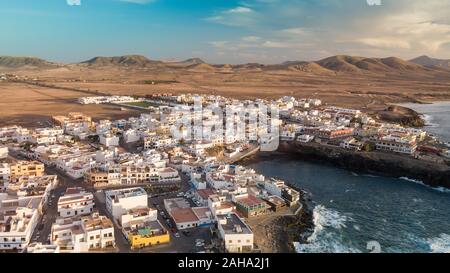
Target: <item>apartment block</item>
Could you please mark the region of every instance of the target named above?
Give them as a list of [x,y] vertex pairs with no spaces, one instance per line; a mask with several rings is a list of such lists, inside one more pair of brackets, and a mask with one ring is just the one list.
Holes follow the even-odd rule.
[[94,197],[92,193],[87,192],[81,188],[68,188],[64,194],[64,195],[59,198],[57,206],[58,206],[58,215],[61,217],[70,217],[80,215],[90,215],[93,211],[95,206]]
[[241,218],[234,213],[230,213],[226,215],[217,215],[217,224],[220,238],[222,239],[223,246],[227,252],[232,253],[247,253],[253,251],[254,237],[252,230],[244,222]]
[[127,213],[130,209],[144,208],[148,208],[148,196],[145,190],[139,187],[131,188],[106,191],[105,193],[106,197],[106,206],[108,211],[113,217],[116,220],[120,219],[122,215]]
[[0,146],[0,159],[6,159],[8,156],[8,147],[4,146]]
[[22,176],[42,176],[44,173],[45,168],[44,164],[41,163],[37,161],[19,161],[19,162],[11,164],[10,167],[10,172],[11,178],[16,178]]
[[58,246],[62,252],[75,252],[77,253],[108,248],[115,247],[114,227],[112,221],[105,216],[101,216],[97,213],[90,214],[92,215],[82,217],[78,216],[67,218],[58,218],[52,226],[51,233],[51,243]]

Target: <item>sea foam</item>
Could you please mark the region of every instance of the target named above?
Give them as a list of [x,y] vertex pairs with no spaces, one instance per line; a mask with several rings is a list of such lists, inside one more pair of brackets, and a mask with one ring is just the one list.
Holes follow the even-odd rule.
[[322,205],[319,205],[314,208],[313,214],[314,230],[311,236],[307,240],[307,244],[293,243],[297,253],[353,253],[360,252],[358,249],[348,246],[344,243],[340,234],[341,230],[347,227],[346,222],[354,220],[349,216],[343,215],[336,211],[331,209],[329,209]]
[[406,177],[400,177],[399,179],[406,181],[415,183],[440,192],[445,193],[450,193],[450,189],[449,189],[442,187],[432,187],[427,185],[422,181],[414,179],[413,179]]
[[427,240],[429,244],[431,252],[436,253],[450,253],[450,235],[446,234],[441,234],[439,237],[433,238]]

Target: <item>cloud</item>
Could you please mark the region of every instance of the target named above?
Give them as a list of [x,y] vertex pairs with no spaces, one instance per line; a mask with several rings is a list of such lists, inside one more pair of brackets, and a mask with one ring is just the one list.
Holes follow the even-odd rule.
[[273,56],[273,62],[282,57],[281,52],[290,59],[311,59],[327,57],[323,54],[352,54],[373,57],[397,56],[406,59],[421,55],[428,54],[443,58],[450,58],[450,17],[448,13],[450,9],[450,0],[430,0],[426,1],[414,0],[320,0],[309,1],[303,0],[243,0],[239,6],[228,10],[216,10],[208,21],[232,27],[237,27],[241,30],[245,29],[248,35],[243,37],[237,34],[235,38],[229,38],[226,45],[220,48],[221,52],[237,51],[243,53],[251,53],[268,56]]
[[411,47],[410,42],[399,39],[391,38],[363,38],[358,40],[356,40],[362,43],[373,47],[382,48],[393,49],[391,48],[410,49]]
[[238,6],[233,8],[216,12],[215,14],[211,16],[206,18],[206,20],[212,22],[228,26],[232,26],[236,27],[238,26],[243,27],[241,26],[247,27],[253,25],[257,22],[256,18],[259,16],[257,12],[252,9],[248,7],[242,6]]
[[225,11],[225,13],[252,13],[253,11],[253,10],[247,7],[238,6],[238,7]]
[[261,40],[261,38],[257,36],[244,36],[246,37],[242,37],[241,40],[247,42],[256,42]]

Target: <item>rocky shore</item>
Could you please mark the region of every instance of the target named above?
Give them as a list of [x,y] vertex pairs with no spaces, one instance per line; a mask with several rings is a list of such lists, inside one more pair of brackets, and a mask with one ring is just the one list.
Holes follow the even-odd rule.
[[295,212],[300,206],[289,208],[266,215],[255,218],[248,219],[247,222],[251,228],[255,235],[255,242],[259,249],[264,253],[294,253],[295,251],[293,244],[294,242],[307,243],[307,239],[312,233],[314,229],[313,214],[304,195],[303,195],[300,203],[302,207],[296,215]]
[[397,178],[404,177],[422,181],[423,183],[432,187],[439,187],[450,188],[450,165],[443,163],[430,162],[423,160],[419,160],[409,156],[380,152],[357,152],[344,149],[336,146],[324,145],[313,143],[302,144],[295,142],[282,142],[277,153],[293,156],[291,157],[304,160],[310,160],[332,164],[336,166],[356,172],[360,172],[397,177]]
[[[302,244],[306,244],[308,238],[314,230],[313,213],[313,206],[308,192],[307,192],[295,185],[290,184],[288,180],[285,183],[301,193],[299,205],[293,207],[287,208],[277,212],[255,218],[250,218],[247,222],[252,229],[255,235],[255,242],[263,253],[295,253],[293,242],[298,242]],[[256,162],[260,160],[260,155],[265,156],[271,156],[271,153],[259,153],[242,160],[240,164],[246,165]],[[280,157],[285,154],[279,153]]]
[[425,121],[420,114],[413,110],[405,107],[396,105],[392,105],[383,110],[376,113],[375,117],[380,120],[387,122],[395,123],[400,124],[407,127],[415,127],[417,128],[425,126]]

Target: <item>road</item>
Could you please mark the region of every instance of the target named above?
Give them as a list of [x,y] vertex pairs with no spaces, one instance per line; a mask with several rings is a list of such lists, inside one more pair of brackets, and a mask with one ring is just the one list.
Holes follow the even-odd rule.
[[[158,219],[163,226],[169,231],[171,239],[171,243],[138,250],[131,250],[128,242],[117,223],[113,220],[114,226],[114,232],[117,252],[126,253],[138,252],[145,253],[165,253],[174,252],[181,253],[196,252],[200,250],[195,247],[197,239],[204,240],[207,245],[211,240],[211,234],[208,227],[189,229],[189,236],[174,229],[175,225],[173,221],[168,218],[168,213],[164,207],[164,199],[176,198],[178,193],[189,191],[192,187],[187,176],[180,173],[181,181],[181,189],[175,192],[158,194],[153,195],[149,194],[148,205],[158,209]],[[82,179],[75,180],[69,177],[65,174],[54,167],[50,167],[46,166],[45,171],[47,175],[58,175],[58,184],[52,192],[49,201],[43,208],[43,214],[31,238],[31,242],[39,242],[45,244],[49,244],[49,237],[51,233],[51,227],[58,217],[57,204],[59,197],[62,196],[68,187],[83,187],[87,191],[94,193],[96,208],[101,215],[105,215],[112,220],[112,216],[108,212],[106,208],[104,191],[97,191],[84,185]],[[17,160],[28,160],[21,155],[10,152],[11,157]],[[192,207],[196,205],[191,199],[188,200]],[[164,217],[160,212],[164,212]],[[174,236],[177,232],[179,236]]]

